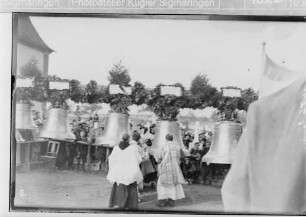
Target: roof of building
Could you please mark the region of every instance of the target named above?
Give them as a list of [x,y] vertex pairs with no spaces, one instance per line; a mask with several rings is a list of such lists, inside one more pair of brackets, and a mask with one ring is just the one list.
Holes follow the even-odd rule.
[[29,17],[30,16],[20,16],[18,20],[18,33],[17,31],[18,37],[18,41],[31,45],[36,48],[49,53],[52,53],[54,50],[51,49],[43,40],[38,33],[31,21]]

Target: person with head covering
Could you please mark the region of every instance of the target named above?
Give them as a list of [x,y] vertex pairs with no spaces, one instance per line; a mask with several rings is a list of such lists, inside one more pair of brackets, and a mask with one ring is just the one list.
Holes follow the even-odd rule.
[[[132,139],[130,143],[130,145],[136,146],[141,157],[142,161],[140,165],[140,167],[143,177],[145,174],[144,172],[145,168],[143,167],[147,166],[143,163],[149,160],[149,154],[147,150],[143,148],[140,142],[140,138],[141,138],[140,134],[136,131],[135,130],[132,134]],[[141,181],[138,185],[138,191],[140,195],[143,191],[143,181]]]
[[122,136],[122,140],[118,145],[114,147],[112,152],[109,158],[109,171],[107,176],[107,180],[113,184],[110,200],[109,206],[110,208],[129,209],[134,210],[138,208],[138,199],[137,186],[143,179],[143,177],[139,165],[142,160],[138,147],[133,145],[130,145],[129,141],[130,137],[127,133]]
[[151,147],[153,143],[155,136],[155,132],[156,124],[152,124],[149,128],[147,128],[142,136],[141,143],[142,141],[142,146],[149,154],[149,159],[143,162],[142,169],[144,177],[144,182],[147,183],[153,188],[156,186],[157,176],[157,164],[155,160],[154,156],[151,150]]
[[156,161],[159,163],[158,168],[158,177],[157,188],[158,202],[156,205],[160,207],[169,206],[174,206],[174,201],[185,197],[184,191],[182,186],[185,182],[180,166],[180,161],[184,154],[179,145],[173,142],[173,137],[171,134],[167,134],[166,141],[161,150],[156,156]]
[[[210,177],[209,177],[211,169],[211,165],[206,162],[202,162],[201,168],[202,180],[203,184],[206,185],[210,184],[211,182]],[[208,140],[203,148],[203,150],[202,155],[205,156],[208,152],[210,148],[211,144]]]

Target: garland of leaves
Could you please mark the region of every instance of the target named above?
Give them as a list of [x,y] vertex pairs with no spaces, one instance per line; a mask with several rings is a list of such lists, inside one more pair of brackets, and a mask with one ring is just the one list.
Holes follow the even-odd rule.
[[[72,79],[73,80],[63,79],[54,75],[43,77],[38,67],[38,63],[36,59],[32,59],[26,65],[21,68],[21,78],[34,78],[34,87],[16,88],[14,92],[17,102],[23,102],[28,103],[32,100],[42,102],[49,100],[54,108],[58,108],[69,109],[66,101],[69,97],[72,101],[92,104],[105,102],[110,104],[111,112],[128,114],[129,110],[128,107],[132,104],[138,105],[147,104],[151,110],[155,113],[160,120],[166,120],[173,121],[177,120],[177,116],[180,108],[203,109],[209,106],[217,108],[219,115],[223,117],[223,120],[235,120],[236,109],[243,110],[247,110],[249,104],[258,99],[258,94],[254,92],[252,88],[242,90],[241,97],[225,97],[221,94],[223,89],[241,89],[239,88],[230,86],[222,88],[220,92],[209,83],[209,79],[204,75],[197,75],[192,81],[190,90],[186,90],[179,82],[171,86],[182,87],[182,96],[178,97],[171,95],[161,96],[161,88],[162,84],[157,85],[153,90],[149,90],[141,82],[135,82],[133,87],[129,84],[131,80],[127,68],[123,65],[121,61],[113,65],[108,77],[110,84],[118,84],[124,93],[124,87],[132,87],[132,93],[129,95],[123,93],[113,94],[109,94],[109,84],[107,87],[99,86],[96,81],[91,80],[84,88],[78,80]],[[49,90],[49,81],[64,82],[69,82],[69,90]]]
[[[119,63],[114,64],[112,69],[109,71],[109,75],[108,79],[110,83],[104,93],[105,94],[104,101],[105,102],[110,104],[111,110],[110,112],[126,114],[128,114],[129,111],[128,106],[132,105],[132,100],[131,96],[126,93],[124,87],[131,87],[130,83],[131,79],[128,72],[127,68],[123,65],[121,61],[117,62]],[[109,89],[111,84],[115,85],[119,85],[120,88],[123,92],[124,93],[112,94],[109,93]]]
[[[217,107],[218,111],[217,115],[221,116],[221,120],[236,121],[237,117],[237,109],[239,110],[243,110],[247,111],[250,103],[251,103],[258,99],[258,94],[257,94],[250,88],[246,89],[241,91],[241,97],[225,97],[223,96],[219,98],[219,102]],[[226,87],[222,89],[239,89],[241,88],[233,87]]]
[[83,90],[79,81],[74,79],[72,79],[69,83],[69,98],[73,101],[77,103],[81,102],[85,102],[85,94]]
[[[61,90],[53,89],[49,89],[48,87],[48,99],[51,104],[51,107],[54,108],[60,108],[66,110],[70,109],[67,103],[66,100],[70,98],[69,91],[69,89]],[[63,79],[55,75],[49,75],[48,77],[48,81],[51,82],[69,82],[71,81],[67,79]]]
[[33,87],[17,87],[14,92],[15,98],[18,103],[31,103],[31,100],[36,101],[42,102],[47,100],[48,97],[47,94],[48,85],[47,78],[43,77],[41,72],[38,68],[38,61],[34,58],[31,59],[31,60],[20,69],[20,76],[17,77],[17,83],[19,79],[32,78],[33,78]]
[[184,97],[185,89],[181,84],[178,83],[172,86],[183,88],[182,89],[182,96],[178,97],[174,95],[161,95],[161,86],[165,86],[162,84],[160,84],[155,87],[150,93],[148,98],[146,101],[146,103],[154,113],[155,113],[159,120],[176,121],[177,121],[177,117],[179,113],[179,109],[185,107],[186,103],[185,96]]
[[109,91],[109,85],[108,87],[104,93],[105,93],[104,102],[109,104],[111,108],[111,112],[115,113],[128,114],[129,111],[128,106],[130,106],[132,104],[130,96],[123,94],[110,94]]

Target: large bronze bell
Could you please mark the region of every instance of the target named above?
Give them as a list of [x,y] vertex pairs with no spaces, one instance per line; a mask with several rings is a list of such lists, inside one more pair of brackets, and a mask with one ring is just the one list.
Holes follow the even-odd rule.
[[18,129],[29,129],[34,130],[38,129],[34,122],[32,118],[31,109],[31,105],[29,104],[21,103],[17,103],[16,106],[16,112],[15,121],[16,125],[15,128]]
[[129,134],[129,117],[127,114],[113,113],[109,113],[106,118],[104,126],[105,126],[105,128],[101,135],[97,137],[95,141],[95,145],[101,145],[107,147],[113,147],[117,145],[118,145],[122,138],[123,133],[124,134]]
[[242,126],[241,124],[230,121],[224,121],[217,123],[214,127],[214,134],[212,143],[210,148],[208,152],[202,159],[203,162],[211,163],[224,164],[232,164],[237,147],[239,139],[242,133]]
[[159,153],[162,147],[165,143],[166,142],[166,138],[165,138],[167,134],[172,134],[173,138],[173,141],[183,150],[186,155],[189,155],[189,153],[187,149],[185,147],[183,143],[182,138],[180,126],[179,122],[175,121],[158,121],[156,127],[156,132],[155,136],[151,149],[155,154]]
[[49,138],[62,140],[66,140],[66,139],[70,140],[74,140],[75,136],[72,132],[69,125],[68,116],[68,111],[63,109],[57,108],[52,108],[48,113],[47,121],[40,135],[40,137],[45,138]]

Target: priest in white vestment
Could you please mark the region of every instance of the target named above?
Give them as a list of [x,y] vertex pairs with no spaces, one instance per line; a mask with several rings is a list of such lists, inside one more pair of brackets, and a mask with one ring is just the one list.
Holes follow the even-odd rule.
[[168,206],[174,206],[174,201],[180,199],[185,198],[184,190],[183,189],[182,184],[185,184],[185,180],[182,173],[180,166],[180,160],[184,155],[179,145],[174,143],[172,135],[168,134],[166,137],[166,141],[161,150],[155,157],[157,162],[159,163],[158,168],[158,175],[157,190],[158,200],[157,206],[161,207]]

